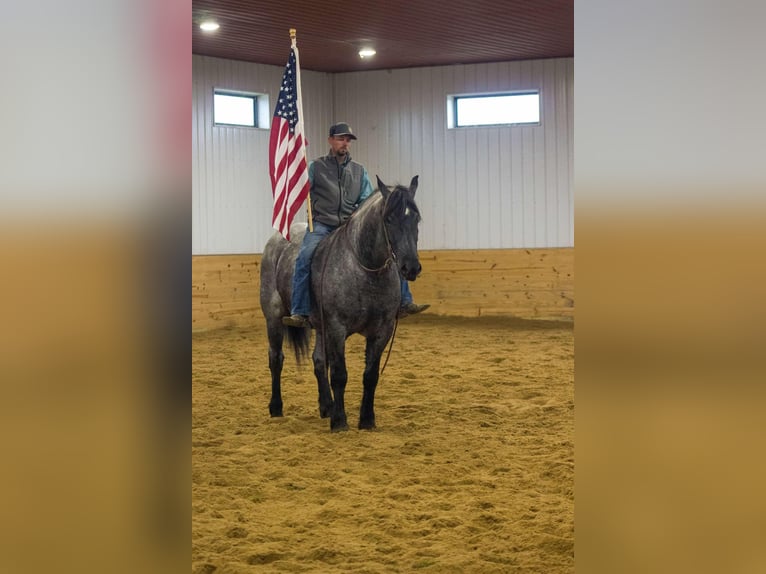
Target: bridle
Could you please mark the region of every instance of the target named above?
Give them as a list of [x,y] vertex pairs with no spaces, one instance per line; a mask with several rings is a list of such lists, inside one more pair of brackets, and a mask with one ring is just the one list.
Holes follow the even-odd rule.
[[351,251],[360,267],[367,272],[380,274],[387,270],[391,265],[396,262],[397,258],[392,246],[385,220],[385,216],[387,211],[388,201],[391,196],[390,193],[384,200],[382,211],[383,222],[382,222],[387,251],[387,256],[382,266],[375,268],[370,268],[364,265],[355,249],[350,244],[350,240],[347,236],[347,230],[349,221],[353,218],[356,212],[351,216],[344,226],[342,234],[351,247]]
[[[388,202],[391,195],[390,193],[384,200],[382,211],[383,227],[387,250],[387,257],[382,266],[375,268],[369,268],[363,264],[355,250],[351,244],[347,234],[348,224],[357,212],[354,212],[343,225],[344,229],[335,234],[330,237],[330,241],[335,241],[338,236],[342,236],[348,242],[355,259],[361,268],[368,272],[372,273],[381,274],[391,266],[397,259],[396,254],[393,249],[388,232],[385,220]],[[322,288],[324,284],[324,278],[326,266],[329,257],[325,257],[323,264],[319,282],[320,286],[319,301],[320,320],[323,326],[322,333],[322,349],[325,361],[326,368],[329,369],[329,364],[326,347],[326,325],[324,319],[324,308],[322,304]],[[398,310],[395,319],[394,328],[391,337],[386,358],[379,374],[381,377],[386,367],[392,350],[398,323]],[[399,308],[401,305],[401,292],[400,297]]]

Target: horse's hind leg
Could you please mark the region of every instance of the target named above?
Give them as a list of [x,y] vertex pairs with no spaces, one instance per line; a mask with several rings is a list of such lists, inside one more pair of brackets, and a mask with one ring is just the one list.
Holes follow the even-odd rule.
[[281,392],[281,376],[284,360],[284,355],[282,350],[283,338],[283,329],[282,325],[275,322],[269,322],[267,326],[269,345],[269,367],[271,375],[271,386],[272,392],[269,407],[269,412],[272,417],[283,417],[283,406]]
[[358,427],[360,429],[371,429],[375,428],[374,400],[375,393],[379,378],[379,372],[382,353],[389,338],[387,337],[368,337],[366,342],[365,361],[365,368],[363,378],[363,390]]
[[318,388],[318,397],[320,417],[325,418],[331,416],[333,407],[333,400],[327,375],[326,359],[322,345],[321,332],[317,332],[314,351],[312,356],[314,367],[314,372],[317,380]]

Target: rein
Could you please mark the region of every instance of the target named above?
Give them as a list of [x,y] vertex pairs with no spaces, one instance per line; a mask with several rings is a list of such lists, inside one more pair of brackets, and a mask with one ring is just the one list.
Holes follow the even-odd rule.
[[382,210],[383,228],[387,250],[387,257],[382,266],[375,269],[366,267],[359,257],[359,256],[347,236],[347,227],[345,224],[342,233],[351,248],[351,251],[354,257],[361,268],[367,272],[379,274],[388,269],[391,264],[396,261],[396,255],[392,247],[385,222],[385,215],[388,202],[388,197],[385,198]]
[[[342,232],[349,246],[354,257],[361,268],[366,271],[372,273],[380,274],[386,270],[396,259],[396,255],[392,247],[385,222],[385,217],[389,196],[384,199],[382,211],[382,224],[387,248],[388,256],[381,267],[374,269],[366,267],[360,259],[347,236],[347,231],[345,228]],[[378,376],[382,376],[391,354],[398,324],[398,310],[396,312],[394,327],[385,361]],[[401,305],[401,293],[400,295],[400,307]]]
[[[380,274],[390,266],[396,259],[396,255],[393,250],[385,223],[385,214],[388,201],[385,197],[382,213],[383,227],[388,252],[388,256],[382,266],[376,269],[372,269],[365,266],[360,260],[347,235],[348,221],[343,224],[344,229],[337,233],[331,235],[328,241],[335,242],[338,236],[343,236],[349,245],[351,251],[360,267],[366,271],[372,273]],[[324,260],[320,276],[319,308],[320,314],[320,320],[323,326],[322,333],[322,344],[325,366],[325,376],[329,378],[329,357],[327,356],[326,339],[326,324],[324,318],[324,310],[322,292],[327,261],[329,260],[329,252],[331,244],[327,245],[328,255]],[[395,318],[394,329],[391,338],[386,358],[378,376],[382,376],[391,354],[397,328],[398,324],[398,309]],[[401,292],[400,294],[400,307],[401,305]]]
[[[395,320],[394,328],[389,345],[389,347],[386,358],[380,372],[379,376],[382,376],[391,354],[392,349],[398,324],[398,310]],[[401,304],[401,298],[400,301]]]

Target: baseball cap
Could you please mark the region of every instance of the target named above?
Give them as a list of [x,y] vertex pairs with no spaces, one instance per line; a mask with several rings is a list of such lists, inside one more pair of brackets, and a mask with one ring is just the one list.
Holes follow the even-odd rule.
[[329,136],[335,136],[346,135],[355,140],[358,138],[353,134],[351,127],[347,123],[338,123],[330,127]]

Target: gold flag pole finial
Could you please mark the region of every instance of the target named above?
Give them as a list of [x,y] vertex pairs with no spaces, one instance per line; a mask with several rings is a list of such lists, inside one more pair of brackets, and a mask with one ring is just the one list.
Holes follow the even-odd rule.
[[289,31],[291,40],[295,40],[296,38],[296,29],[292,28]]

